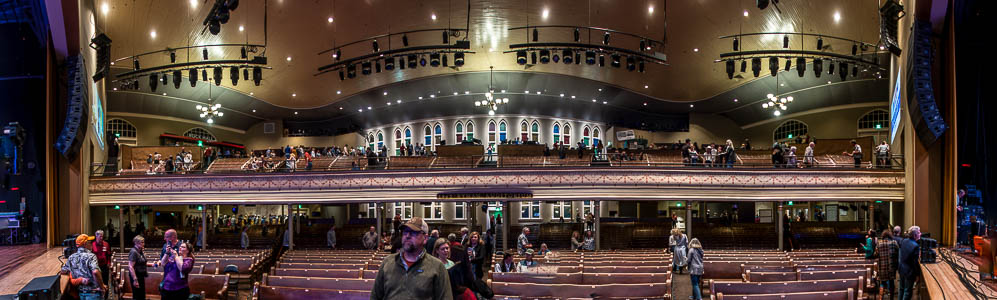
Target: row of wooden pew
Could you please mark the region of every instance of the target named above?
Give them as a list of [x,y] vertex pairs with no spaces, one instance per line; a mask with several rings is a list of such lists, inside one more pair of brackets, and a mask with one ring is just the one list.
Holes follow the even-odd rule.
[[[229,283],[249,282],[258,277],[265,267],[271,261],[271,250],[213,249],[198,252],[194,254],[195,258],[193,267],[188,280],[192,294],[200,294],[203,299],[228,299],[230,292],[238,293],[238,286],[229,287]],[[110,277],[119,299],[132,299],[132,288],[129,277],[128,257],[127,253],[116,253],[112,256]],[[158,287],[163,278],[163,268],[159,267],[147,267],[149,276],[145,279],[146,295],[147,299],[159,299]],[[150,262],[154,262],[160,256],[160,249],[146,249],[143,254]]]
[[288,300],[311,299],[369,299],[381,262],[388,253],[370,250],[295,250],[283,254],[276,262],[273,269],[262,277],[253,287],[252,299],[268,299]]
[[[539,272],[488,272],[488,284],[495,293],[497,299],[546,299],[579,298],[671,299],[671,255],[658,248],[650,250],[623,250],[588,252],[560,252],[545,256],[538,256],[534,259],[540,264]],[[492,260],[498,263],[502,257],[497,255]],[[523,257],[516,255],[513,260],[519,262]]]
[[816,249],[792,252],[728,250],[707,251],[704,255],[704,295],[709,294],[711,299],[742,299],[755,300],[778,299],[866,299],[866,292],[875,288],[874,283],[876,264],[850,249]]

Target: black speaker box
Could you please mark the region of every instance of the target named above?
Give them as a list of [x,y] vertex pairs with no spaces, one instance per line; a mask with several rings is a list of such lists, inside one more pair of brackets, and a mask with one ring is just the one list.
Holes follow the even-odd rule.
[[926,145],[932,145],[948,128],[936,104],[932,84],[932,74],[931,70],[932,64],[931,23],[924,21],[916,21],[911,41],[911,53],[908,61],[907,80],[907,103],[914,129],[919,139]]
[[59,281],[60,275],[51,275],[53,276],[38,277],[33,279],[24,287],[18,292],[18,300],[55,300],[60,298]]
[[87,127],[87,122],[89,117],[88,110],[88,90],[84,79],[85,71],[83,60],[76,56],[67,59],[67,103],[66,116],[63,128],[56,140],[54,146],[61,154],[71,161],[74,160],[85,138]]

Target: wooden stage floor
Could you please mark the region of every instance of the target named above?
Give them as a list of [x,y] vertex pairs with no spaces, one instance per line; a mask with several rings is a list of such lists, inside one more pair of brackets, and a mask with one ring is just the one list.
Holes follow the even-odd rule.
[[[964,299],[978,299],[976,294],[993,297],[997,294],[997,282],[991,280],[979,281],[978,262],[973,260],[976,256],[961,254],[950,248],[939,248],[937,263],[921,265],[924,286],[930,299],[945,299],[949,300]],[[978,286],[978,291],[971,291],[960,279],[960,274],[969,280],[971,284]],[[952,264],[947,262],[946,257]]]
[[62,254],[63,248],[46,248],[44,244],[33,244],[35,245],[17,246],[8,246],[0,247],[0,253],[4,253],[2,257],[6,258],[25,257],[15,262],[3,262],[1,268],[7,269],[4,273],[0,274],[0,295],[15,294],[30,281],[37,277],[55,275],[60,271],[62,264],[58,258]]

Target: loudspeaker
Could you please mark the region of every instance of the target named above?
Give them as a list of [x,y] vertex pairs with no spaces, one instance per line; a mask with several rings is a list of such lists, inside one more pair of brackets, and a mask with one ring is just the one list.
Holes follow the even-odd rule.
[[908,61],[907,80],[907,97],[908,107],[915,131],[920,140],[927,146],[932,144],[947,130],[947,126],[936,104],[932,84],[932,70],[931,22],[916,20],[911,41],[911,53]]
[[61,294],[59,288],[59,281],[60,275],[51,275],[53,276],[38,277],[33,279],[23,288],[18,293],[18,298],[21,300],[52,300],[59,299]]
[[75,160],[76,155],[79,151],[85,137],[87,129],[88,114],[89,110],[87,105],[88,91],[84,78],[85,70],[82,59],[78,56],[74,56],[67,59],[67,112],[62,131],[55,141],[54,147],[64,156],[71,161]]

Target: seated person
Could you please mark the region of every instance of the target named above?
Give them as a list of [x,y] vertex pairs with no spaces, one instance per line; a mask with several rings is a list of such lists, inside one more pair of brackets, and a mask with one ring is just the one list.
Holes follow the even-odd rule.
[[530,269],[538,266],[537,262],[533,260],[535,252],[533,249],[527,249],[525,253],[525,258],[517,264],[519,272],[525,272],[530,270]]
[[537,255],[546,256],[551,253],[546,243],[542,243],[540,249]]
[[498,273],[511,272],[517,272],[516,265],[514,261],[512,251],[506,251],[503,255],[503,259],[499,262],[495,264],[494,272]]

